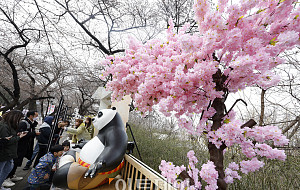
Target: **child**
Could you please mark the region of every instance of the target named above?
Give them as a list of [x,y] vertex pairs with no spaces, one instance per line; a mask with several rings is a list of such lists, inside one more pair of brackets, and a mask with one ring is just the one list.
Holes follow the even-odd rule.
[[65,140],[62,144],[62,145],[64,148],[64,154],[69,151],[70,147],[70,142],[67,140]]
[[30,186],[30,190],[39,190],[42,185],[49,181],[49,179],[52,167],[55,163],[57,158],[61,156],[63,153],[64,147],[61,145],[54,145],[51,149],[49,153],[40,158],[39,162],[33,170],[28,178],[28,182]]
[[70,142],[67,140],[63,142],[62,145],[64,147],[63,154],[59,157],[57,159],[55,164],[53,165],[52,170],[52,171],[56,171],[56,168],[57,170],[59,166],[59,162],[60,158],[68,152],[70,148]]
[[[64,146],[63,154],[59,157],[57,159],[55,164],[53,165],[51,174],[50,175],[50,181],[52,181],[53,176],[56,170],[58,169],[59,165],[60,158],[68,152],[70,148],[70,142],[67,140],[65,140],[62,144],[63,148]],[[55,187],[52,183],[50,190],[60,190],[60,188]]]

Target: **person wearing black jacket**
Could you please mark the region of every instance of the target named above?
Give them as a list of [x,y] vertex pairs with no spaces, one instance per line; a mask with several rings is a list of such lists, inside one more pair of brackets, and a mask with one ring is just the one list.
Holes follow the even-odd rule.
[[12,181],[12,182],[16,182],[23,179],[23,177],[19,177],[15,175],[16,169],[22,165],[23,159],[25,157],[28,159],[30,159],[32,155],[33,151],[34,139],[36,135],[35,128],[36,127],[38,123],[37,124],[36,118],[38,117],[38,113],[35,111],[28,111],[26,115],[26,118],[20,122],[18,128],[18,132],[22,132],[26,131],[28,133],[23,138],[19,140],[18,144],[17,153],[18,157],[14,159],[14,166],[12,170],[8,176],[8,179]]
[[[25,153],[25,159],[26,157],[29,161],[31,159],[33,152],[34,142],[34,138],[41,133],[35,131],[36,128],[38,124],[37,120],[38,118],[38,113],[35,111],[30,111],[28,112],[27,113],[27,117],[25,118],[25,122],[28,122],[30,126],[30,129],[28,133],[28,147],[26,155]],[[20,123],[23,124],[23,122]]]
[[[47,153],[47,149],[48,143],[50,137],[51,131],[52,122],[54,118],[53,116],[47,116],[49,117],[45,117],[44,121],[40,127],[39,132],[40,130],[40,134],[37,138],[39,146],[39,151],[35,160],[33,167],[34,167],[39,163],[39,159]],[[54,138],[58,137],[58,135],[54,135]]]
[[17,156],[17,149],[18,141],[26,135],[26,132],[21,133],[17,133],[17,130],[19,122],[23,116],[22,112],[20,111],[13,110],[3,115],[3,119],[0,123],[0,137],[1,141],[0,160],[0,189],[6,189],[1,185],[6,186],[3,183],[7,176],[9,174],[13,167],[13,159],[18,157]]

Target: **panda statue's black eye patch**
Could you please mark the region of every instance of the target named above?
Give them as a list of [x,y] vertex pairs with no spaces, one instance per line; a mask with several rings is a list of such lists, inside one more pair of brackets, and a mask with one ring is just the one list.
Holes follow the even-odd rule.
[[101,112],[102,111],[98,112],[98,117],[100,117],[104,114]]

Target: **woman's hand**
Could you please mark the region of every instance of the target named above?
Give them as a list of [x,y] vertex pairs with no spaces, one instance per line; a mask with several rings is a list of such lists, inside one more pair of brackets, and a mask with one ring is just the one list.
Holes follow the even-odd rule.
[[27,135],[28,131],[24,131],[20,133],[19,137],[21,138]]
[[6,140],[10,140],[13,136],[8,136],[10,137],[5,137]]

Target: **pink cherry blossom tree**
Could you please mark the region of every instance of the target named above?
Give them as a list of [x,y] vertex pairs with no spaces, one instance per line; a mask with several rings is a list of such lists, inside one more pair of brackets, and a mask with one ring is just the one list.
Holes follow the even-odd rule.
[[[199,32],[194,34],[185,34],[188,24],[177,33],[173,31],[174,26],[171,20],[165,40],[151,40],[144,44],[131,38],[124,56],[108,56],[104,63],[107,67],[103,77],[108,77],[112,73],[112,80],[107,83],[107,88],[113,92],[112,99],[120,100],[124,95],[131,95],[135,103],[136,109],[143,114],[151,110],[154,105],[159,105],[159,109],[164,115],[170,116],[173,112],[178,119],[178,125],[194,135],[200,135],[204,133],[207,137],[210,160],[199,169],[194,166],[198,161],[192,150],[188,154],[190,163],[188,168],[176,166],[169,162],[163,161],[160,166],[163,175],[178,187],[193,189],[201,188],[200,178],[206,182],[206,189],[226,189],[228,183],[232,183],[234,179],[241,179],[240,173],[249,173],[257,170],[265,164],[258,159],[262,157],[282,160],[286,157],[284,151],[273,148],[268,144],[285,145],[289,142],[277,126],[260,126],[252,127],[245,125],[235,117],[233,109],[227,109],[225,104],[228,94],[242,90],[249,86],[258,85],[264,89],[276,85],[280,78],[273,73],[272,69],[285,61],[278,56],[286,50],[290,50],[299,45],[300,22],[299,14],[300,10],[294,0],[244,0],[237,4],[232,4],[225,0],[219,0],[216,7],[207,0],[196,0],[194,5],[195,19],[198,24]],[[248,159],[238,163],[232,162],[224,170],[223,157],[225,148],[238,145]],[[180,183],[175,182],[177,178],[185,170],[189,177]],[[195,114],[199,114],[199,120],[196,126],[188,118]]]

